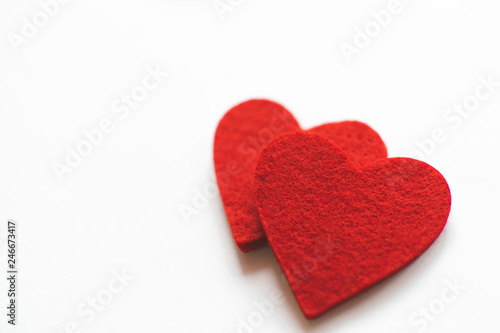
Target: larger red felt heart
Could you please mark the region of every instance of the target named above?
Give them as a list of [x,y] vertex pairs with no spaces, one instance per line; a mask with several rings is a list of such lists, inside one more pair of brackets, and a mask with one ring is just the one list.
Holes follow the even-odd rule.
[[[266,238],[259,220],[258,214],[253,195],[253,173],[255,168],[256,160],[265,144],[281,134],[301,130],[300,126],[291,113],[280,104],[267,100],[249,100],[234,107],[225,114],[217,128],[214,141],[214,163],[219,189],[233,236],[239,248],[245,253],[266,244]],[[378,159],[387,157],[387,151],[385,145],[379,135],[367,125],[356,121],[343,122],[326,124],[308,130],[325,136],[334,141],[350,158],[358,167]]]
[[440,234],[448,218],[451,202],[450,192],[446,181],[439,172],[424,162],[406,158],[382,159],[361,168],[356,168],[343,151],[324,137],[309,133],[301,132],[284,135],[275,139],[264,148],[257,164],[255,174],[255,194],[261,221],[269,242],[305,316],[310,319],[314,318],[389,276],[407,265],[425,251]]

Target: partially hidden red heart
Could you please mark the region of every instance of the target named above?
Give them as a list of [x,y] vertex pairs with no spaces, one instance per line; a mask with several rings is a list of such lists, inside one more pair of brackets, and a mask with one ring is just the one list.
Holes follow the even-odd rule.
[[[233,236],[237,245],[244,253],[260,247],[266,244],[266,238],[259,219],[253,192],[253,177],[256,161],[264,145],[279,135],[290,132],[301,131],[300,126],[291,113],[280,104],[267,100],[249,100],[234,107],[227,112],[220,122],[215,133],[214,146],[214,165],[219,189]],[[387,151],[384,143],[378,134],[366,124],[354,121],[335,122],[316,127],[308,130],[325,136],[336,143],[347,155],[356,166],[362,166],[378,159],[387,157]]]
[[269,243],[282,269],[305,316],[312,319],[395,273],[421,255],[439,235],[446,223],[450,211],[451,197],[448,184],[439,172],[424,162],[406,158],[396,158],[382,159],[358,169],[336,145],[322,136],[303,132],[283,135],[269,143],[262,151],[255,170],[255,195],[261,220]]

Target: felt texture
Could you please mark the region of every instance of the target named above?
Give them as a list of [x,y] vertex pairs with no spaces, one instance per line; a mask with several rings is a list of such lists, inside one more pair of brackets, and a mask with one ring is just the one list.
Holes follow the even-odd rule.
[[[301,127],[290,112],[280,104],[265,99],[254,99],[242,103],[229,110],[220,121],[215,134],[214,143],[214,162],[216,175],[220,193],[235,242],[241,251],[247,252],[260,247],[266,244],[266,238],[260,223],[253,192],[253,175],[257,158],[265,145],[278,136],[290,132],[301,131]],[[343,149],[356,166],[361,166],[381,158],[387,158],[387,151],[384,143],[378,134],[367,125],[356,121],[346,121],[337,123],[331,123],[312,128],[310,131],[323,135],[334,141],[339,147]]]
[[283,135],[269,143],[262,151],[255,169],[255,196],[261,221],[272,249],[291,287],[300,307],[307,318],[312,319],[395,273],[421,255],[439,235],[446,223],[450,211],[451,197],[448,184],[439,172],[424,162],[407,158],[381,159],[358,169],[340,148],[324,137],[312,133],[297,132]]

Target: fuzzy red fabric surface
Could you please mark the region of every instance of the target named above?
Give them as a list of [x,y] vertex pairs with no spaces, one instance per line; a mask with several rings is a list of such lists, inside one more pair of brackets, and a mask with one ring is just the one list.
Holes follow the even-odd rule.
[[[234,107],[227,112],[220,122],[215,133],[214,146],[214,165],[219,189],[233,236],[237,245],[243,252],[247,252],[266,244],[266,238],[260,223],[253,193],[253,177],[256,161],[264,145],[280,134],[302,130],[291,113],[280,104],[267,100],[249,100]],[[328,137],[343,149],[356,166],[361,166],[378,159],[387,157],[387,151],[384,143],[378,134],[367,125],[356,121],[347,121],[336,123],[331,123],[316,127],[309,130]]]
[[395,273],[421,255],[439,235],[446,223],[450,210],[451,198],[448,184],[439,172],[424,162],[406,158],[381,159],[359,169],[351,162],[343,151],[325,137],[305,132],[298,132],[283,135],[269,143],[260,154],[255,173],[255,196],[261,220],[270,245],[291,287],[300,307],[307,318],[312,319]]

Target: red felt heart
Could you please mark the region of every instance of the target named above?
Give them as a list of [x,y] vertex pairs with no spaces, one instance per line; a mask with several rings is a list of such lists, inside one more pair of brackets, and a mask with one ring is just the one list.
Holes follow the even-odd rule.
[[[234,107],[225,114],[217,128],[214,141],[214,162],[218,186],[235,241],[239,248],[245,253],[266,244],[266,238],[260,223],[253,193],[253,175],[257,158],[265,144],[283,133],[301,131],[300,127],[292,114],[281,105],[268,100],[249,100]],[[349,157],[355,165],[361,166],[378,159],[387,157],[387,151],[385,145],[379,135],[367,125],[354,121],[325,124],[308,130],[325,136],[334,141]]]
[[422,254],[438,236],[446,223],[450,211],[451,197],[447,183],[439,172],[424,162],[406,158],[381,159],[361,168],[356,168],[343,151],[324,137],[312,133],[299,132],[280,136],[266,146],[259,157],[255,173],[255,196],[261,221],[270,244],[303,312],[307,318],[312,319],[395,273]]

